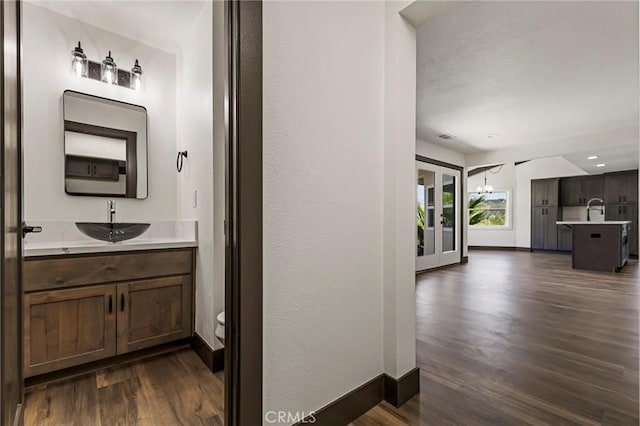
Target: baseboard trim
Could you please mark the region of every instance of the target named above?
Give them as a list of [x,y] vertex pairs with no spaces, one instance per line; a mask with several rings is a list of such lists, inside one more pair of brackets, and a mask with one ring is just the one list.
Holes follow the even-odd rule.
[[385,374],[384,377],[384,399],[388,402],[396,407],[400,407],[401,406],[414,396],[420,393],[420,370],[415,368],[398,379],[395,379]]
[[383,373],[351,391],[312,414],[293,426],[301,426],[311,423],[317,426],[325,426],[347,425],[354,421],[383,401],[387,401],[397,407],[401,406],[407,401],[420,392],[420,373],[417,367],[398,379],[394,379]]
[[198,333],[195,333],[192,341],[192,347],[194,351],[211,372],[215,373],[224,369],[224,349],[219,349],[213,350]]
[[346,425],[352,422],[364,414],[379,403],[384,399],[384,374],[381,374],[368,382],[351,391],[317,411],[300,422],[295,425],[300,426],[307,424],[312,423],[316,426],[329,426]]
[[506,246],[468,246],[469,250],[474,250],[483,251],[481,250],[490,251],[513,251],[530,252],[531,250],[532,249],[526,247]]
[[469,263],[469,257],[467,256],[463,256],[463,257],[460,263],[462,264],[466,264]]

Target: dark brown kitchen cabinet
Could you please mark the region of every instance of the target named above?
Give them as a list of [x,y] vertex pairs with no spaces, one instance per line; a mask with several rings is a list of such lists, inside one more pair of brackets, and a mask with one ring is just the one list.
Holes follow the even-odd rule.
[[586,206],[589,200],[593,198],[603,198],[604,194],[604,179],[602,175],[586,176],[579,176],[560,179],[560,206]]
[[77,178],[101,180],[117,181],[119,178],[119,161],[115,160],[92,158],[66,155],[65,177],[70,178]]
[[634,171],[628,171],[617,173],[609,173],[604,175],[605,199],[605,204],[632,204],[638,202],[638,170]]
[[639,246],[638,240],[639,236],[638,227],[638,209],[637,204],[609,204],[605,206],[605,220],[610,221],[631,221],[629,232],[629,255],[638,256]]
[[562,225],[558,225],[558,250],[561,251],[572,252],[572,229],[566,226]]
[[558,250],[558,228],[556,224],[558,216],[558,208],[552,206],[550,207],[533,207],[531,215],[531,248],[535,250]]
[[532,206],[558,206],[559,182],[559,178],[553,178],[551,179],[540,179],[531,181],[531,189],[532,199],[531,197]]

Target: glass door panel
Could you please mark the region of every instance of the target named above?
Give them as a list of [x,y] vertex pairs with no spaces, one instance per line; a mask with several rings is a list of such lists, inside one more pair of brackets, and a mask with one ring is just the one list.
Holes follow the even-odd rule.
[[456,177],[454,176],[442,173],[442,215],[441,219],[442,227],[443,252],[450,252],[456,250],[456,202],[458,195],[456,191]]
[[435,172],[427,170],[418,169],[417,196],[417,257],[435,255]]

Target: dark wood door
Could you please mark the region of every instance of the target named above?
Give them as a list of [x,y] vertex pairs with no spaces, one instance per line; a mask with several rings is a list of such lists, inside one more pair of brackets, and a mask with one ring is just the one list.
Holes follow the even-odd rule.
[[24,301],[24,376],[32,376],[116,355],[116,286],[112,284],[62,290],[58,290],[25,294]]
[[2,57],[2,167],[2,213],[1,276],[0,297],[1,301],[0,354],[0,388],[1,414],[0,424],[4,426],[22,424],[23,380],[22,375],[22,295],[21,276],[22,254],[22,214],[21,195],[22,175],[20,131],[21,127],[20,102],[20,64],[19,60],[20,44],[20,3],[13,1],[3,1],[0,6],[0,13],[2,21],[1,33],[3,50]]
[[545,226],[546,222],[545,215],[546,207],[533,207],[531,215],[532,216],[531,237],[531,248],[538,250],[544,249],[545,243]]
[[558,250],[558,238],[557,227],[556,223],[558,215],[558,207],[545,207],[544,220],[545,221],[544,228],[544,232],[545,236],[544,247],[545,250]]
[[120,354],[191,336],[192,332],[191,306],[192,302],[191,281],[191,275],[186,275],[117,284],[118,305],[117,336],[117,352]]

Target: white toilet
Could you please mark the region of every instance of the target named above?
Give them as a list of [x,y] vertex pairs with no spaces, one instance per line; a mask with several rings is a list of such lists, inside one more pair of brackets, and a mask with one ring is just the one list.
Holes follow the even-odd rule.
[[224,344],[225,340],[225,313],[223,310],[217,317],[217,325],[215,330],[215,334],[219,341],[223,344]]

